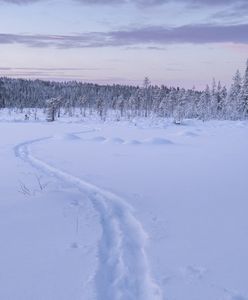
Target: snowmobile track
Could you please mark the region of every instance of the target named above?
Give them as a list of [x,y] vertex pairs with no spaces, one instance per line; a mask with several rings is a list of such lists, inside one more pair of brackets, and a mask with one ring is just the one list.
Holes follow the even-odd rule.
[[[98,268],[95,273],[94,277],[96,288],[96,300],[162,300],[163,298],[159,287],[152,278],[145,249],[148,237],[141,224],[136,218],[132,207],[119,197],[111,192],[100,188],[79,178],[57,168],[33,156],[30,147],[33,144],[40,143],[53,138],[53,136],[40,139],[26,141],[14,147],[15,155],[39,171],[51,176],[55,177],[60,181],[78,188],[82,194],[82,197],[87,197],[92,203],[99,216],[101,224],[102,232],[98,247]],[[72,133],[74,135],[88,132],[96,130],[89,130],[84,132]]]

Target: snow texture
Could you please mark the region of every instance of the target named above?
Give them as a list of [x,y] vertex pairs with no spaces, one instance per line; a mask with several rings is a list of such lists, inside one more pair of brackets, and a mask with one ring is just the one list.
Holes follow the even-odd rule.
[[0,299],[23,300],[77,300],[81,299],[94,300],[138,299],[151,300],[207,300],[211,299],[232,300],[248,300],[247,278],[248,274],[247,255],[248,251],[247,234],[248,230],[247,207],[247,175],[248,123],[244,121],[218,121],[204,122],[189,120],[178,126],[167,120],[155,123],[141,118],[134,123],[90,120],[82,122],[64,118],[59,122],[14,122],[6,115],[1,123],[0,162],[0,234],[1,238],[0,261]]
[[[132,208],[120,198],[112,193],[99,188],[72,175],[56,168],[34,157],[30,152],[28,146],[40,142],[45,141],[50,138],[43,138],[24,142],[15,147],[15,152],[16,156],[29,163],[40,171],[52,175],[65,182],[77,187],[85,195],[91,200],[101,219],[102,231],[102,237],[99,243],[99,248],[98,252],[99,264],[95,277],[97,299],[122,300],[126,299],[135,300],[149,300],[162,299],[160,288],[155,283],[151,276],[145,249],[147,235],[139,221],[134,217]],[[75,133],[65,134],[65,140],[73,140],[77,139]],[[122,139],[116,138],[112,140],[115,143],[122,143]]]

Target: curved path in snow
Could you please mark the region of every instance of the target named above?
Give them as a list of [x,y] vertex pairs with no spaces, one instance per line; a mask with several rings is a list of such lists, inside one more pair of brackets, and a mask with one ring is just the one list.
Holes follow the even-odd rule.
[[[45,138],[27,141],[16,146],[14,150],[17,157],[30,164],[39,171],[55,177],[59,180],[78,188],[84,196],[90,200],[98,213],[101,222],[102,232],[98,247],[98,268],[94,276],[96,287],[96,300],[162,300],[163,296],[159,287],[152,278],[145,250],[147,239],[147,235],[141,224],[134,215],[132,207],[119,197],[111,193],[57,168],[33,156],[29,148],[33,144],[45,141],[54,137],[50,136]],[[74,135],[84,133],[83,131],[76,133],[71,133]]]

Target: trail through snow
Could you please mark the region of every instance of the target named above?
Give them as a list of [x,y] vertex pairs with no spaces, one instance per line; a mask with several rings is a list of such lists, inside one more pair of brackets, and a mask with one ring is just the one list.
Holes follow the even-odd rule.
[[[94,278],[96,286],[96,299],[101,300],[162,300],[163,298],[161,290],[152,277],[145,249],[147,244],[148,236],[142,225],[136,218],[132,207],[119,197],[111,192],[102,189],[77,177],[59,169],[33,156],[30,147],[33,144],[44,142],[55,137],[52,136],[44,138],[26,141],[16,146],[14,150],[17,157],[30,164],[39,171],[55,177],[60,181],[78,188],[82,194],[82,197],[87,198],[91,201],[99,216],[102,228],[102,235],[98,247],[98,268],[94,274]],[[67,135],[75,137],[83,132],[74,133]]]

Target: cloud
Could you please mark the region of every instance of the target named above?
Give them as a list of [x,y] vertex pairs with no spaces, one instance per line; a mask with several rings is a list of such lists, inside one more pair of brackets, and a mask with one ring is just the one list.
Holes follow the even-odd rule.
[[[168,3],[168,2],[179,3],[184,3],[190,5],[198,5],[196,6],[209,5],[211,6],[216,5],[224,5],[231,4],[235,3],[235,5],[243,5],[247,7],[247,0],[234,0],[236,1],[230,0],[66,0],[69,2],[75,2],[75,1],[83,4],[92,5],[105,5],[112,4],[110,5],[116,4],[114,5],[123,4],[132,4],[146,6],[162,5]],[[1,3],[24,4],[33,3],[40,1],[41,2],[43,0],[0,0],[0,4]]]
[[197,24],[196,24],[194,25],[188,25],[177,27],[150,26],[141,28],[131,28],[127,30],[120,30],[105,32],[92,32],[75,35],[63,35],[13,34],[0,33],[0,44],[19,44],[31,47],[52,47],[64,49],[77,48],[89,48],[129,46],[153,46],[151,47],[162,46],[172,44],[182,44],[186,43],[195,44],[220,43],[248,44],[248,24],[232,25]]
[[[115,4],[116,5],[125,4],[129,4],[148,5],[159,5],[167,3],[171,1],[172,0],[67,0],[67,2],[76,2],[89,5],[107,5],[111,4],[111,5]],[[0,0],[0,3],[20,4],[26,4],[31,3],[40,2],[43,0]],[[181,1],[183,0],[178,0]]]
[[[203,10],[207,8],[213,8],[213,14],[211,19],[215,20],[217,19],[226,21],[236,19],[240,23],[241,18],[247,17],[248,13],[248,0],[65,0],[65,2],[70,3],[78,3],[82,5],[92,6],[96,7],[103,6],[113,6],[117,7],[121,5],[131,4],[141,9],[145,8],[147,9],[151,8],[165,5],[169,3],[175,4],[179,4],[183,5],[184,9],[192,9]],[[57,0],[0,0],[0,5],[4,3],[7,4],[20,5],[24,5],[47,2],[52,2]]]
[[35,79],[36,78],[50,79],[63,80],[81,80],[85,75],[92,77],[92,74],[96,73],[100,70],[108,70],[105,68],[81,68],[75,67],[77,68],[57,67],[15,67],[17,68],[11,67],[6,66],[4,67],[0,67],[1,76],[6,77],[18,77],[31,78]]
[[[123,4],[132,4],[140,6],[152,6],[163,5],[169,3],[178,3],[187,5],[192,6],[200,6],[198,7],[205,6],[224,6],[231,5],[242,8],[247,8],[248,6],[247,0],[234,0],[236,1],[230,0],[69,0],[71,1],[75,1],[83,4],[92,5],[106,5],[110,4],[111,5],[116,4],[114,5]],[[29,1],[29,0],[24,0],[24,2]],[[8,3],[8,0],[4,0],[2,1],[7,1]],[[13,3],[16,0],[12,0]],[[34,0],[35,3],[38,0]],[[19,2],[18,0],[16,1]]]
[[54,68],[50,67],[49,68],[43,67],[7,67],[0,67],[0,71],[17,71],[15,70],[22,71],[58,71],[95,71],[103,69],[101,68],[81,68],[75,67],[77,68],[59,67]]
[[[246,17],[248,13],[248,0],[64,0],[68,3],[78,3],[83,5],[94,6],[99,6],[103,5],[116,6],[128,4],[132,4],[140,8],[146,8],[148,9],[154,7],[165,5],[169,3],[178,4],[184,5],[185,7],[198,9],[213,8],[217,11],[212,15],[212,19],[230,19],[242,17]],[[51,2],[56,0],[0,0],[0,3],[22,5],[32,4],[40,2],[41,3],[45,1]]]
[[0,0],[0,3],[4,3],[15,4],[21,5],[24,4],[35,3],[41,1],[39,0]]

